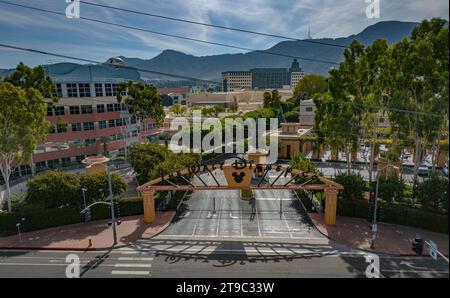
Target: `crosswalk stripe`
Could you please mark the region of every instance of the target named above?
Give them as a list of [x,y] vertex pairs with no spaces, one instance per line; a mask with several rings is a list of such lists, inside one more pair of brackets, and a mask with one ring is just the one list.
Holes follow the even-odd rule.
[[151,264],[125,264],[119,263],[114,265],[116,266],[114,267],[128,267],[145,268],[150,268],[151,266]]
[[118,260],[121,261],[153,261],[153,258],[151,257],[119,257]]
[[150,275],[150,272],[148,271],[123,271],[115,270],[110,273],[113,275]]

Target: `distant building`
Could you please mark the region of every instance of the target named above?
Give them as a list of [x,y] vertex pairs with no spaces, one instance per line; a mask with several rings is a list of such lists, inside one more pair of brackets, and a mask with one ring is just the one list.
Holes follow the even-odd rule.
[[264,90],[267,89],[280,89],[286,86],[293,88],[303,78],[304,74],[299,65],[297,59],[294,59],[290,69],[282,68],[257,68],[246,71],[228,71],[222,73],[223,91],[226,92],[230,92],[242,89]]
[[[144,120],[141,128],[126,110],[124,105],[118,102],[116,98],[118,83],[128,81],[141,81],[138,71],[116,67],[120,61],[114,59],[114,64],[90,65],[82,65],[71,63],[62,63],[44,66],[46,72],[55,82],[60,100],[47,110],[47,119],[51,124],[51,131],[44,142],[37,146],[32,158],[36,171],[73,165],[79,163],[88,156],[106,153],[123,153],[125,149],[135,143],[154,139],[158,137],[159,132],[153,119]],[[32,169],[27,165],[23,165],[16,170],[14,176],[30,174]]]
[[166,96],[170,98],[170,104],[164,104],[167,106],[174,104],[181,104],[185,105],[186,103],[186,97],[189,91],[189,87],[185,86],[184,87],[166,88],[158,88],[158,91],[161,97],[162,97]]
[[299,122],[302,128],[303,127],[313,127],[315,123],[316,106],[314,102],[311,98],[310,100],[302,100],[300,103]]

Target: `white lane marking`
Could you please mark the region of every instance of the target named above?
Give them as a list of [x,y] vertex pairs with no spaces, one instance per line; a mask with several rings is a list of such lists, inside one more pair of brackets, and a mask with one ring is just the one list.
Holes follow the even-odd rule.
[[403,270],[395,269],[391,270],[385,269],[387,270],[380,270],[383,272],[388,272],[411,273],[447,273],[448,275],[449,271],[429,270]]
[[123,263],[118,263],[117,265],[116,263],[114,267],[128,267],[145,268],[150,268],[151,266],[151,264],[133,264],[129,263],[131,264]]
[[113,275],[150,275],[150,272],[148,271],[124,271],[114,270],[110,273]]
[[238,216],[233,216],[231,211],[229,214],[229,217],[232,219],[237,219],[240,217]]
[[119,257],[118,260],[121,261],[153,261],[153,258],[151,257]]

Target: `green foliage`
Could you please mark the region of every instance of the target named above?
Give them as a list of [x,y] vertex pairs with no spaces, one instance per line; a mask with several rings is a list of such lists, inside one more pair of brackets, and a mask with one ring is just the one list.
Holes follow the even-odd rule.
[[225,108],[221,106],[217,105],[210,107],[206,107],[202,108],[202,116],[209,117],[218,117],[220,113],[221,113],[225,112]]
[[290,111],[285,113],[284,116],[287,122],[291,122],[294,123],[299,121],[299,112],[294,110],[295,111]]
[[360,200],[364,198],[364,192],[366,187],[365,182],[362,176],[358,173],[352,173],[348,174],[348,173],[341,172],[335,177],[334,181],[342,185],[345,188],[338,193],[345,200],[353,201],[356,200]]
[[437,175],[432,175],[427,179],[425,179],[422,183],[417,186],[417,199],[425,209],[430,210],[440,210],[448,212],[448,203],[449,199],[448,194],[448,188],[449,182],[448,178]]
[[[140,121],[151,118],[156,120],[159,125],[164,117],[164,112],[161,99],[157,90],[153,85],[146,85],[142,83],[136,83],[129,81],[131,82],[121,83],[118,86],[117,98],[119,102],[124,102],[130,114]],[[125,99],[123,99],[123,94],[127,93]]]
[[277,114],[277,112],[275,109],[269,108],[264,108],[260,109],[256,109],[258,110],[248,112],[243,115],[243,119],[251,118],[255,119],[262,118],[268,119],[272,118],[276,118]]
[[242,189],[241,188],[240,193],[241,198],[245,199],[249,199],[254,197],[253,194],[252,190],[250,189]]
[[277,109],[280,107],[281,101],[281,94],[280,96],[278,90],[276,90],[276,89],[271,92],[268,92],[268,91],[263,94],[264,102],[263,104],[264,108],[273,108]]
[[[86,202],[89,204],[96,201],[105,199],[109,193],[108,178],[106,173],[78,175],[65,172],[55,171],[48,171],[32,179],[27,182],[28,190],[24,200],[27,206],[39,206],[46,209],[51,208],[56,208],[64,206],[79,206],[83,201],[81,188],[87,189],[86,193]],[[112,182],[113,194],[116,196],[124,192],[127,188],[127,183],[118,175],[114,173],[112,176]]]
[[200,157],[198,154],[175,154],[167,148],[156,143],[147,143],[143,144],[135,144],[130,149],[130,162],[137,174],[137,178],[140,184],[156,178],[160,176],[178,171],[198,162]]
[[171,106],[170,105],[169,111],[178,116],[182,115],[186,112],[187,108],[186,106],[183,106],[179,104],[175,104]]
[[299,108],[294,99],[290,98],[292,99],[285,100],[287,101],[282,101],[280,105],[284,113],[287,113],[294,110],[295,108],[298,111]]
[[[404,187],[405,183],[401,178],[396,175],[388,175],[390,176],[380,177],[379,182],[378,197],[387,202],[402,201],[404,197]],[[371,189],[375,189],[374,185]]]
[[292,158],[289,163],[289,164],[291,168],[300,170],[304,172],[317,174],[318,172],[316,165],[308,159],[301,153],[296,153]]
[[28,188],[26,200],[29,204],[36,205],[38,204],[44,206],[44,208],[55,208],[63,206],[72,205],[77,202],[80,202],[81,198],[80,182],[78,176],[75,174],[57,171],[48,171],[32,179],[27,182]]
[[294,89],[294,97],[303,100],[307,100],[313,98],[317,94],[323,93],[327,88],[327,83],[324,77],[320,75],[305,75],[297,84]]

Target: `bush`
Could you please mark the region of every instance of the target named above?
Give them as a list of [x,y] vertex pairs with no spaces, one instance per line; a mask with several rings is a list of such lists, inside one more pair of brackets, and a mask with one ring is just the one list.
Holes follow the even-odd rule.
[[[405,184],[402,179],[395,175],[383,177],[379,177],[379,187],[378,192],[381,199],[387,202],[402,201],[404,197],[404,188]],[[375,183],[372,187],[375,189]]]
[[352,201],[359,200],[364,198],[365,182],[362,176],[358,173],[351,173],[349,174],[342,172],[335,177],[334,181],[342,185],[345,188],[339,192],[340,195],[343,199]]
[[249,199],[253,197],[253,193],[251,189],[241,189],[240,191],[240,195],[242,199]]
[[[83,188],[87,189],[86,194],[86,203],[89,204],[96,201],[105,199],[109,194],[109,190],[108,177],[107,173],[91,174],[78,175],[56,171],[48,171],[28,181],[28,190],[24,201],[21,205],[21,209],[31,206],[38,206],[41,208],[55,208],[65,206],[77,206],[83,203],[83,197],[81,189]],[[112,174],[112,184],[113,194],[117,196],[122,193],[127,189],[127,183],[118,174]]]
[[436,175],[431,175],[429,179],[424,180],[417,188],[417,199],[425,209],[430,210],[448,211],[448,188],[449,182],[448,178]]

